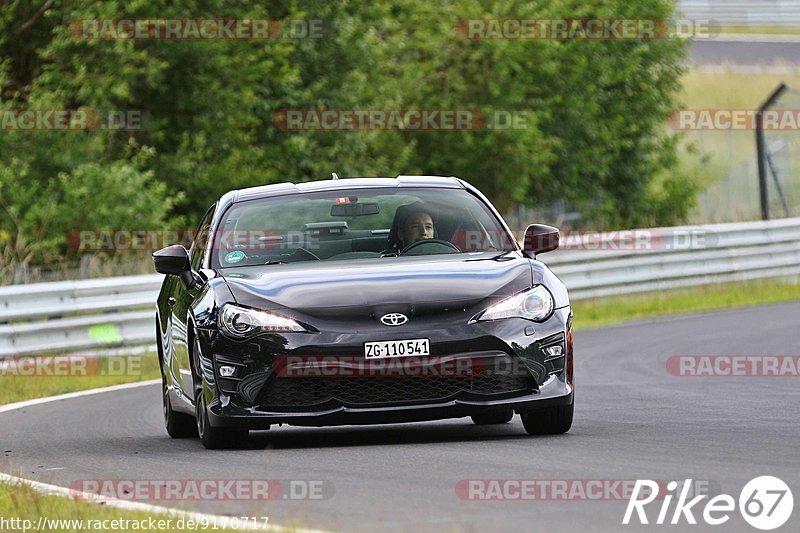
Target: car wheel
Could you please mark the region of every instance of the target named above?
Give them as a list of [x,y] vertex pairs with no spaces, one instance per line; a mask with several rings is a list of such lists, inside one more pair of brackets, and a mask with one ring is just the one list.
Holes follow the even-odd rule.
[[229,448],[239,444],[247,438],[249,432],[247,430],[229,429],[212,427],[209,422],[204,390],[202,388],[197,391],[197,395],[195,403],[196,407],[196,422],[197,432],[203,445],[207,449],[214,449]]
[[552,407],[547,409],[530,413],[521,414],[521,418],[525,429],[529,435],[562,434],[570,430],[573,420],[574,404],[569,405]]
[[493,411],[471,416],[473,422],[478,425],[491,425],[508,423],[513,417],[513,409],[504,409],[499,411]]
[[197,427],[193,417],[186,414],[177,412],[172,409],[170,397],[168,393],[166,378],[162,371],[162,401],[164,420],[167,432],[171,438],[177,439],[193,437],[197,435]]

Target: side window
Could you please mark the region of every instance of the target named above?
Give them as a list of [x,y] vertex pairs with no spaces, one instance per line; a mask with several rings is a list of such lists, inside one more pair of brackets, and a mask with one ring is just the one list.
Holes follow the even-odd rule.
[[193,270],[198,270],[201,266],[205,255],[209,237],[211,223],[216,206],[211,206],[203,218],[199,225],[190,250],[190,263]]

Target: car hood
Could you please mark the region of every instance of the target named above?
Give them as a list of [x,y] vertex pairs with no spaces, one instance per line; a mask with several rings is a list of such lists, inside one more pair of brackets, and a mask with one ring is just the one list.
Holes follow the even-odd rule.
[[532,273],[530,261],[516,254],[509,254],[501,260],[492,260],[493,254],[465,254],[442,256],[397,257],[348,261],[309,262],[224,269],[222,273],[237,303],[251,307],[267,309],[289,308],[313,316],[343,317],[354,314],[373,314],[401,306],[413,314],[457,307],[466,309],[486,299],[509,296],[532,285]]

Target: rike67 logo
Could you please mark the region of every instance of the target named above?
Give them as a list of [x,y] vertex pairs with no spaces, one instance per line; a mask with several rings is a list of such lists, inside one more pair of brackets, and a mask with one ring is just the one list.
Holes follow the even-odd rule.
[[[635,516],[640,524],[649,524],[652,516],[648,517],[645,507],[658,499],[662,502],[654,523],[659,525],[668,524],[676,525],[684,523],[694,525],[698,523],[695,514],[701,515],[703,521],[709,525],[722,525],[729,521],[738,504],[732,495],[720,494],[710,498],[704,505],[700,504],[708,495],[702,494],[689,499],[689,494],[692,483],[692,479],[686,479],[682,486],[676,481],[669,482],[666,487],[666,494],[660,494],[658,482],[650,480],[637,480],[630,498],[622,523],[627,526]],[[739,494],[738,503],[739,512],[745,521],[753,527],[764,531],[777,529],[788,521],[793,511],[793,495],[787,484],[777,477],[769,476],[761,476],[753,479],[746,484]],[[677,495],[674,510],[669,508]]]

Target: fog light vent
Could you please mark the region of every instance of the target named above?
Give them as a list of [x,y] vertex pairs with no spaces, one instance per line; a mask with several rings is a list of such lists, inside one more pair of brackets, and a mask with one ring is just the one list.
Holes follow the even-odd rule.
[[234,376],[236,369],[234,366],[225,365],[221,365],[219,368],[219,372],[221,377],[230,377]]
[[560,345],[554,345],[556,346],[551,346],[547,347],[544,349],[548,357],[558,357],[562,355],[563,351],[562,346]]

